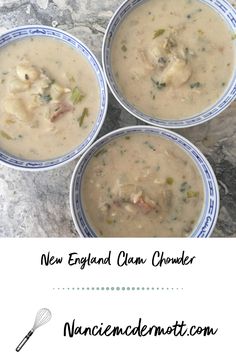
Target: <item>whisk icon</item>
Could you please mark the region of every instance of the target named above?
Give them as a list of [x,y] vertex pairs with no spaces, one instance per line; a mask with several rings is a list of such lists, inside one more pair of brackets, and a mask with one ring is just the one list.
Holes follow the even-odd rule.
[[16,351],[19,352],[32,335],[36,329],[45,324],[51,319],[52,315],[50,310],[46,308],[41,308],[37,313],[35,319],[34,324],[32,328],[28,333],[23,339],[18,346],[17,345]]

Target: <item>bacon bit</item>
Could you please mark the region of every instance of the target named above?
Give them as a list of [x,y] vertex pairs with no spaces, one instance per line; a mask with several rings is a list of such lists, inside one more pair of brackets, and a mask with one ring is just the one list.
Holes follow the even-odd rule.
[[60,116],[66,113],[74,110],[73,106],[72,106],[65,102],[63,102],[59,104],[55,109],[50,119],[51,122],[53,122],[57,120]]
[[146,214],[155,209],[154,206],[151,205],[146,202],[143,198],[144,197],[140,197],[137,202],[138,203],[134,203],[145,213],[143,214]]

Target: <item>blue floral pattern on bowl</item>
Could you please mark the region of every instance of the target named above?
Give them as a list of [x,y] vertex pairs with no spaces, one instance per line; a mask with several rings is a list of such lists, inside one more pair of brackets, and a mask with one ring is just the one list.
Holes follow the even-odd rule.
[[[197,125],[208,121],[217,116],[227,108],[236,97],[236,71],[234,72],[229,84],[223,94],[216,103],[201,113],[184,119],[178,120],[159,119],[147,115],[137,109],[125,99],[119,90],[112,72],[111,57],[111,52],[112,42],[117,29],[119,27],[125,16],[137,6],[146,1],[147,0],[127,0],[120,6],[113,16],[107,28],[103,44],[102,56],[103,66],[108,85],[113,94],[122,106],[129,112],[146,123],[165,128],[183,128]],[[226,0],[198,0],[214,9],[226,22],[234,35],[236,28],[236,10]]]
[[205,238],[209,237],[213,231],[218,216],[220,199],[217,181],[213,171],[209,163],[202,153],[191,143],[185,138],[173,132],[161,128],[144,126],[135,126],[118,129],[102,137],[93,144],[81,158],[76,167],[72,178],[70,190],[70,203],[73,220],[78,233],[83,237],[97,237],[95,232],[91,227],[88,222],[85,215],[81,198],[81,192],[83,175],[87,165],[94,154],[106,144],[115,138],[129,134],[136,133],[146,133],[160,136],[176,144],[183,149],[194,162],[196,165],[202,178],[204,189],[204,204],[202,212],[198,222],[190,237]]
[[93,127],[86,139],[74,149],[66,154],[57,158],[44,161],[31,160],[27,160],[13,156],[5,151],[0,150],[0,162],[8,166],[18,169],[35,171],[55,168],[64,164],[74,159],[79,156],[92,144],[100,130],[105,118],[106,112],[107,111],[108,97],[106,82],[103,72],[96,58],[88,48],[79,40],[75,37],[67,33],[62,30],[46,26],[34,25],[36,26],[22,26],[9,31],[0,36],[0,48],[16,40],[30,37],[41,36],[50,37],[64,42],[71,46],[85,57],[90,64],[94,71],[99,85],[100,97],[100,107],[99,112]]

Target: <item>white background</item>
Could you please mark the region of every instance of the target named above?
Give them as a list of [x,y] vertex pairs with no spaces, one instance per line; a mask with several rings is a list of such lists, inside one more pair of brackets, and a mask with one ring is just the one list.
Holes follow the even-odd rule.
[[[236,259],[235,255],[236,239],[129,239],[1,239],[0,244],[0,269],[1,273],[0,298],[0,354],[14,354],[16,347],[31,328],[37,311],[43,307],[49,308],[53,316],[50,322],[36,331],[20,353],[43,354],[108,353],[140,353],[153,352],[165,354],[174,353],[231,354],[235,353],[235,344],[236,294],[235,281]],[[97,325],[101,323],[121,326],[136,325],[140,316],[144,324],[166,326],[174,324],[176,320],[184,321],[189,325],[211,326],[219,329],[215,336],[176,337],[172,336],[152,337],[89,337],[75,336],[71,338],[63,336],[64,324],[75,319],[77,325],[88,326]],[[105,257],[110,249],[112,253],[112,266],[100,265],[93,265],[82,270],[78,266],[68,267],[67,262],[69,252],[77,252],[79,256],[87,256],[89,252],[94,256]],[[152,255],[156,250],[164,251],[165,255],[171,257],[181,256],[183,249],[188,256],[196,256],[194,263],[188,266],[170,265],[154,268],[151,264]],[[155,291],[101,291],[53,290],[53,288],[122,286],[137,287],[154,287],[165,288]],[[118,267],[116,263],[117,255],[122,250],[128,252],[129,256],[147,258],[146,265],[133,265]],[[46,267],[40,265],[41,254],[49,252],[56,257],[63,257],[63,264]]]

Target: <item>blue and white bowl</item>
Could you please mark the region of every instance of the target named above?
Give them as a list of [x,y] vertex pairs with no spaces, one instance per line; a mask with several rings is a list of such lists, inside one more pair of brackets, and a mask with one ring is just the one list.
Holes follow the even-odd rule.
[[70,189],[70,204],[72,216],[76,229],[81,237],[97,237],[96,233],[89,224],[84,211],[83,204],[81,196],[83,175],[90,160],[103,146],[118,137],[132,134],[133,133],[146,133],[160,136],[172,142],[182,148],[195,164],[202,178],[204,190],[204,200],[201,214],[197,223],[190,236],[188,237],[205,238],[209,237],[212,233],[218,217],[220,199],[217,181],[214,173],[209,163],[202,153],[190,142],[185,138],[178,134],[161,128],[148,126],[132,126],[130,127],[122,128],[114,131],[102,137],[93,144],[80,159],[76,167],[72,177]]
[[[108,85],[113,94],[121,105],[130,113],[139,119],[145,122],[159,127],[175,129],[178,128],[183,128],[197,125],[208,121],[217,116],[227,108],[236,97],[236,69],[226,89],[216,103],[208,108],[204,111],[189,117],[183,119],[173,120],[155,118],[143,113],[126,100],[120,91],[112,71],[111,56],[112,43],[117,30],[123,20],[134,8],[147,0],[126,0],[118,9],[114,14],[107,28],[103,43],[102,58],[103,66]],[[224,19],[233,35],[235,34],[236,28],[236,11],[229,2],[222,0],[199,0],[203,3],[211,7],[218,15]]]
[[83,154],[88,147],[92,144],[99,132],[105,119],[108,101],[108,95],[105,77],[98,61],[88,47],[75,37],[62,30],[46,26],[36,25],[31,26],[24,26],[13,29],[6,32],[0,36],[0,48],[9,44],[14,41],[23,39],[29,37],[41,36],[42,37],[50,37],[68,44],[72,47],[79,53],[83,55],[89,63],[96,76],[99,87],[100,101],[100,108],[93,127],[91,131],[84,141],[83,141],[71,151],[64,155],[57,158],[42,161],[34,160],[28,160],[14,156],[0,149],[0,162],[10,167],[23,170],[32,171],[47,170],[61,166]]

